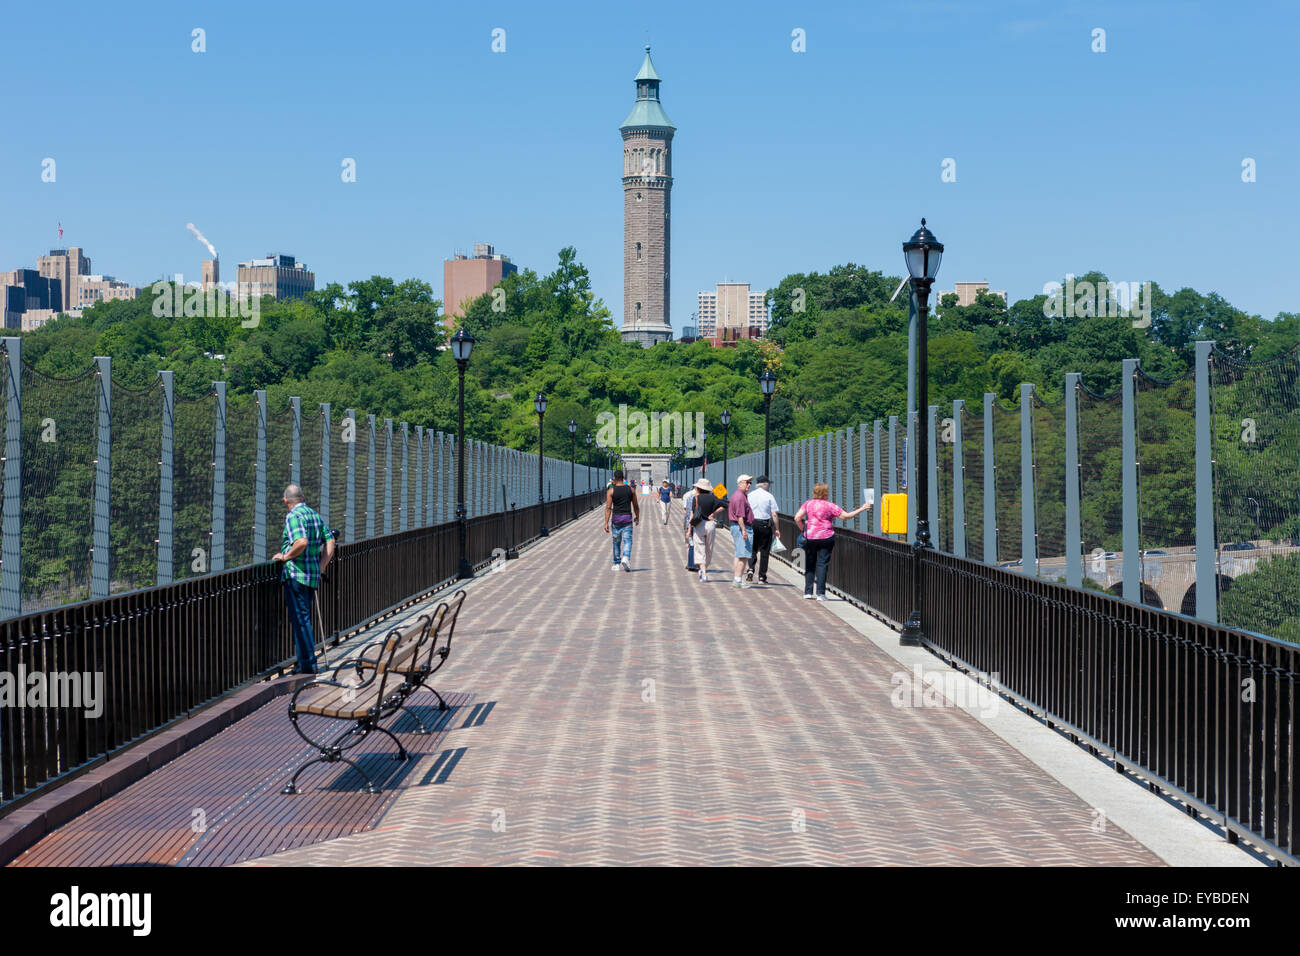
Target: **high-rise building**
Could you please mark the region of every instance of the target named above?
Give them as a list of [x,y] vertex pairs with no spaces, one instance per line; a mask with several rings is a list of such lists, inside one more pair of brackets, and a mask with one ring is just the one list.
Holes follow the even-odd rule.
[[620,129],[623,140],[623,176],[625,227],[624,264],[624,314],[621,339],[638,342],[645,347],[673,338],[670,322],[670,195],[672,183],[671,143],[675,130],[659,101],[660,79],[653,66],[648,44],[642,66],[635,79],[638,98]]
[[19,269],[0,274],[0,317],[6,330],[29,331],[40,326],[63,310],[61,279],[44,276],[34,269]]
[[458,253],[451,260],[444,260],[444,288],[443,292],[444,322],[450,328],[453,318],[462,317],[469,302],[490,291],[506,277],[518,271],[516,266],[504,255],[495,253],[491,243],[475,243],[473,258]]
[[88,308],[101,301],[135,299],[141,290],[111,276],[99,275],[86,275],[79,278],[78,298],[75,308],[79,310]]
[[49,307],[57,310],[67,310],[76,308],[79,301],[78,288],[81,276],[89,275],[91,271],[91,260],[83,254],[80,247],[72,247],[67,249],[52,249],[48,256],[38,257],[37,267],[41,276],[59,279],[62,293],[61,303]]
[[219,259],[210,259],[202,260],[201,265],[201,287],[203,291],[207,291],[219,288],[220,277],[219,264]]
[[292,256],[280,254],[270,254],[265,258],[239,263],[237,267],[237,283],[238,293],[241,298],[259,298],[270,295],[277,301],[303,297],[315,288],[314,274]]
[[715,291],[702,291],[698,293],[698,337],[713,340],[715,344],[747,338],[760,338],[767,333],[769,314],[766,291],[752,292],[748,283],[725,281],[716,285]]

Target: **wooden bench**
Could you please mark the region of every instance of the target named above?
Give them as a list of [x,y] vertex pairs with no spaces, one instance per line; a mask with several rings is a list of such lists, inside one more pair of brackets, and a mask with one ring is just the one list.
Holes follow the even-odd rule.
[[[359,670],[360,681],[342,681],[338,679],[342,670],[351,666],[355,671],[355,661],[346,661],[335,667],[333,680],[316,679],[306,683],[293,694],[288,709],[289,718],[295,730],[309,744],[318,750],[318,755],[301,765],[281,793],[298,794],[296,782],[301,773],[316,763],[346,762],[367,780],[367,793],[379,793],[372,779],[346,754],[375,731],[385,734],[398,745],[397,760],[406,760],[410,756],[395,735],[380,722],[392,715],[405,698],[401,690],[422,646],[428,641],[433,624],[445,617],[445,604],[432,614],[421,615],[414,623],[392,630],[382,639],[362,649],[362,653],[374,648],[375,654],[370,666]],[[304,731],[298,720],[307,714],[351,725],[336,733],[322,733],[317,740]]]

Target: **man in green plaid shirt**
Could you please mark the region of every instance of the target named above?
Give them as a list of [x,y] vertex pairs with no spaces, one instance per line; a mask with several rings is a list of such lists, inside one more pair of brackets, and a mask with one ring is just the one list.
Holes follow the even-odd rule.
[[282,550],[271,559],[283,564],[283,583],[298,659],[296,673],[316,673],[315,649],[311,613],[314,596],[322,575],[333,556],[335,545],[332,534],[321,516],[306,504],[300,487],[291,483],[285,489],[282,500],[288,510],[282,534]]

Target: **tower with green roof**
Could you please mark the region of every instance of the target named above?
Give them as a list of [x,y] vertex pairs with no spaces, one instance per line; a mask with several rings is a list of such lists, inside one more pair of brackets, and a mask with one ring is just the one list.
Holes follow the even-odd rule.
[[637,97],[630,113],[620,127],[623,143],[623,178],[625,221],[624,262],[624,316],[621,334],[624,341],[635,341],[646,347],[672,338],[669,309],[670,215],[670,194],[672,183],[671,142],[675,129],[659,101],[660,78],[655,70],[647,44],[643,65],[635,78]]

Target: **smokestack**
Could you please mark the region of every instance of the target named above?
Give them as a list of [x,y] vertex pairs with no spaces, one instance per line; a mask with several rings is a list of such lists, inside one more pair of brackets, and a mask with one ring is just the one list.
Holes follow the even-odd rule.
[[194,234],[197,239],[207,247],[214,260],[219,257],[214,247],[198,229],[192,222],[187,224],[186,228]]

